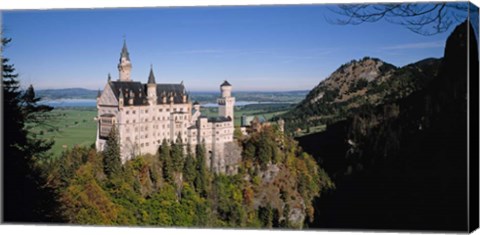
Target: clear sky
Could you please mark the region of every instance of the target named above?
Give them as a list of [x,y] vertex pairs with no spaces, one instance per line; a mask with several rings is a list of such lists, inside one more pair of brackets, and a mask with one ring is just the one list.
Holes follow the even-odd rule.
[[330,9],[334,5],[305,5],[299,6],[191,7],[71,10],[56,10],[2,11],[2,20],[4,35],[13,39],[3,54],[14,63],[23,85],[33,84],[36,89],[78,87],[92,89],[103,89],[110,72],[114,80],[118,78],[117,64],[125,35],[133,66],[132,79],[146,83],[151,63],[158,83],[178,83],[183,81],[189,91],[216,91],[223,80],[227,80],[234,86],[234,90],[309,90],[327,77],[342,64],[365,56],[376,57],[397,66],[402,66],[429,57],[442,57],[445,40],[454,27],[447,32],[433,36],[418,35],[401,26],[384,22],[342,26],[329,23],[326,19],[336,19],[336,15]]

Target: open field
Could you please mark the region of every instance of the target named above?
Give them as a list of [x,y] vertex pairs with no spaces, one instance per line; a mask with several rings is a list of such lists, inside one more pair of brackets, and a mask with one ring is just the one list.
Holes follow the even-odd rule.
[[50,151],[54,156],[58,156],[64,148],[71,148],[77,145],[87,146],[93,144],[95,140],[96,123],[93,118],[96,116],[96,108],[68,108],[64,109],[54,109],[51,114],[53,116],[44,125],[37,127],[32,130],[36,133],[38,138],[53,139],[55,143]]
[[[33,129],[33,132],[36,133],[37,138],[52,139],[56,142],[50,151],[54,156],[58,156],[66,148],[73,148],[75,145],[88,146],[95,142],[96,122],[93,120],[96,115],[96,108],[92,107],[73,107],[69,108],[58,108],[53,110],[51,114],[52,118],[47,121],[45,125],[39,126]],[[268,120],[274,116],[282,114],[291,108],[291,104],[255,104],[253,105],[239,106],[235,107],[235,118],[234,122],[236,127],[240,125],[242,115],[257,116],[262,117]],[[218,108],[212,107],[207,108],[202,108],[202,113],[207,116],[217,116]]]

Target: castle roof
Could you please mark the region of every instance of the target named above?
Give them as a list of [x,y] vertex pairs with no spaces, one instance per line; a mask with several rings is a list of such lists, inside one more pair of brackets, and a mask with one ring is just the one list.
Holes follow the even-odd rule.
[[[109,83],[112,90],[118,101],[121,92],[125,98],[124,106],[128,106],[131,105],[135,106],[144,105],[148,105],[147,88],[147,84],[143,84],[139,82],[132,81],[128,82],[117,81],[113,81]],[[183,103],[183,96],[185,93],[185,88],[183,84],[157,84],[156,92],[157,92],[157,104],[163,104],[163,96],[167,97],[165,103],[170,103],[170,97],[173,96],[173,102],[176,104]],[[129,99],[133,99],[133,104],[130,104]]]
[[121,61],[121,58],[125,58],[130,61],[129,54],[128,50],[127,49],[126,41],[124,39],[124,42],[122,50],[120,59]]
[[214,122],[212,123],[222,122],[226,122],[231,121],[231,118],[229,117],[219,116],[217,117],[212,117],[208,118],[208,122]]
[[155,78],[153,72],[153,68],[151,67],[149,76],[148,80],[148,84],[155,84],[156,82],[155,83]]
[[221,87],[226,86],[231,86],[231,85],[226,79],[221,85]]

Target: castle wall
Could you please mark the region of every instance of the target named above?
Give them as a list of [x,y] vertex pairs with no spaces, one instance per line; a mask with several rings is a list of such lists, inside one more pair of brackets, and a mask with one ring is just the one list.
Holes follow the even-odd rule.
[[[126,93],[128,97],[124,98],[122,90],[113,92],[112,87],[115,82],[110,82],[110,77],[102,93],[97,99],[98,114],[97,119],[97,134],[96,147],[98,151],[103,151],[105,146],[106,133],[113,124],[118,129],[122,163],[140,154],[156,154],[164,139],[170,142],[176,141],[179,134],[182,139],[182,143],[191,145],[193,150],[197,144],[205,143],[206,153],[206,165],[214,171],[225,173],[229,165],[233,164],[231,159],[226,159],[232,148],[225,149],[226,143],[232,143],[234,130],[233,117],[233,109],[235,98],[231,96],[231,85],[226,81],[221,86],[222,97],[218,99],[220,119],[214,119],[210,121],[205,117],[201,116],[199,104],[192,115],[192,104],[183,92],[183,101],[175,101],[171,95],[169,104],[156,104],[157,97],[156,84],[151,69],[147,91],[148,102],[135,99],[143,96],[141,86],[145,86],[137,82],[136,90],[141,91],[135,95],[131,91]],[[130,73],[132,68],[125,42],[121,55],[121,60],[118,66],[119,72],[119,82],[131,82]],[[127,83],[121,83],[122,87]],[[228,116],[232,119],[224,119]],[[166,98],[162,97],[164,103]]]

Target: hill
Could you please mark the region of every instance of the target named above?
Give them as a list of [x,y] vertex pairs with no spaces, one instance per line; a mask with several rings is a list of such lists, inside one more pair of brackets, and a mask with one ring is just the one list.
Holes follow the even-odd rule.
[[414,91],[424,88],[435,76],[441,60],[432,58],[423,60],[398,68],[379,59],[375,58],[366,57],[360,60],[353,60],[341,66],[327,78],[321,82],[309,92],[305,99],[300,102],[294,109],[283,116],[286,121],[286,128],[291,131],[297,128],[305,129],[308,127],[321,125],[344,119],[345,116],[364,105],[376,105],[407,96]]
[[[444,57],[431,81],[424,83],[423,89],[418,89],[403,97],[393,100],[388,100],[378,105],[366,105],[347,116],[344,120],[327,125],[326,131],[297,138],[303,149],[314,156],[319,161],[335,183],[336,190],[325,195],[314,206],[321,209],[311,227],[354,229],[425,230],[434,231],[444,230],[465,232],[469,230],[468,224],[467,175],[468,166],[467,131],[467,88],[468,74],[478,83],[478,53],[476,40],[471,27],[465,22],[457,27],[447,40]],[[478,177],[472,177],[471,187],[478,188]],[[478,156],[474,154],[469,163],[478,166]],[[431,63],[431,60],[424,60],[414,64],[421,66]],[[478,209],[478,201],[469,206]],[[479,105],[470,103],[470,109]],[[479,87],[475,86],[469,92]]]
[[36,92],[37,96],[42,98],[43,99],[47,100],[64,99],[95,99],[98,93],[99,92],[95,90],[91,90],[83,88],[65,88],[63,89],[44,89],[36,90]]

